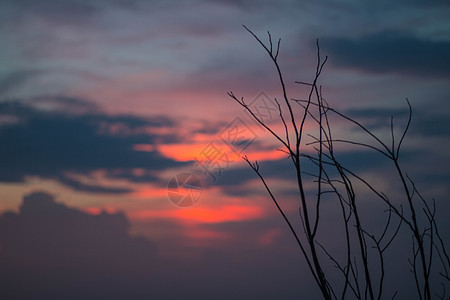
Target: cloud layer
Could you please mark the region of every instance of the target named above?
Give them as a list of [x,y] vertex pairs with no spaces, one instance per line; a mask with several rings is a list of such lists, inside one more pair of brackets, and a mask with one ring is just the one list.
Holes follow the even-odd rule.
[[129,295],[140,297],[151,295],[153,286],[148,284],[157,273],[150,272],[157,264],[157,253],[155,244],[147,239],[130,236],[128,232],[130,224],[122,213],[112,214],[104,213],[94,216],[55,202],[52,196],[44,192],[35,192],[25,197],[18,214],[8,212],[0,215],[0,267],[1,288],[0,295],[4,298],[19,298],[23,299],[42,298],[54,299],[61,298],[67,299],[123,297]]
[[[23,181],[28,176],[38,176],[43,178],[54,179],[75,189],[90,192],[126,193],[131,191],[125,188],[105,187],[95,184],[88,184],[74,178],[74,174],[89,174],[97,170],[103,170],[112,177],[140,181],[156,181],[157,177],[149,173],[184,164],[162,156],[157,150],[143,152],[134,150],[134,144],[152,144],[177,141],[177,136],[156,134],[150,133],[154,128],[174,127],[174,122],[166,117],[158,117],[144,119],[127,115],[110,116],[96,112],[81,114],[69,113],[84,104],[83,100],[58,98],[55,102],[65,110],[40,110],[27,105],[6,102],[0,104],[0,108],[3,118],[9,117],[14,122],[0,126],[0,163],[2,167],[0,173],[0,181],[13,182]],[[141,169],[148,171],[146,176],[133,175],[132,169]]]
[[365,35],[356,39],[342,38],[337,37],[324,39],[321,42],[325,50],[333,61],[339,66],[355,68],[369,72],[382,73],[396,73],[401,75],[423,77],[450,77],[450,41],[436,41],[419,38],[400,32],[385,31],[369,35]]
[[[56,202],[53,196],[41,191],[26,195],[18,213],[6,212],[0,215],[0,297],[7,299],[34,299],[38,298],[53,299],[147,299],[178,299],[182,298],[211,299],[249,298],[270,299],[280,295],[285,299],[295,299],[299,297],[299,292],[296,287],[299,278],[303,278],[298,260],[293,263],[286,259],[276,261],[270,258],[278,252],[297,257],[297,253],[284,248],[272,247],[270,252],[254,247],[245,251],[228,247],[229,253],[205,249],[200,257],[186,260],[181,257],[169,259],[161,255],[161,251],[150,239],[129,235],[130,223],[123,213],[110,214],[105,212],[96,215],[92,215]],[[255,224],[245,222],[239,223],[255,234],[255,242],[262,229],[271,229],[274,234],[263,236],[261,241],[267,246],[272,244],[273,240],[279,240],[280,234],[272,230],[272,222]],[[237,224],[222,224],[212,224],[214,231],[236,231]],[[180,249],[180,253],[189,254],[188,249]],[[282,235],[283,242],[290,241]],[[292,268],[293,264],[299,268]]]

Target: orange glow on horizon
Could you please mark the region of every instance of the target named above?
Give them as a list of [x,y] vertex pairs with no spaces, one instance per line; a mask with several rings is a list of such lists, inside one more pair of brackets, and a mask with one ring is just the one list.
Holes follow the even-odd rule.
[[115,209],[110,207],[86,207],[82,209],[85,212],[91,215],[99,215],[103,213],[112,214],[114,214],[118,212],[119,211]]
[[[174,159],[178,161],[193,161],[197,159],[202,161],[202,151],[210,144],[204,144],[200,143],[198,144],[182,144],[160,145],[157,149],[165,156]],[[287,156],[284,152],[276,150],[260,151],[251,151],[253,150],[246,151],[240,155],[235,154],[222,146],[220,148],[227,156],[229,163],[240,162],[243,155],[246,155],[252,160],[264,161],[269,160],[275,160],[284,158]]]
[[177,209],[161,211],[155,210],[148,210],[129,212],[128,215],[133,220],[141,220],[157,218],[174,218],[182,222],[192,223],[218,223],[238,221],[260,218],[264,215],[262,207],[256,206],[242,206],[235,205],[231,206],[225,206],[214,209],[210,208],[196,208],[196,207],[184,209]]
[[199,153],[209,144],[203,143],[197,143],[195,144],[177,144],[159,145],[158,150],[165,156],[174,159],[178,161],[194,161],[196,157],[199,157]]

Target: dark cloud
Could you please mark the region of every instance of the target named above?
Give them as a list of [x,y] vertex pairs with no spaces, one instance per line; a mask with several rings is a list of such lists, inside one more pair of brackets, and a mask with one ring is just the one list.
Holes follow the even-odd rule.
[[450,41],[436,41],[424,39],[398,32],[388,31],[383,32],[364,36],[356,39],[342,38],[325,38],[320,41],[325,53],[330,57],[330,61],[338,66],[355,68],[376,73],[397,73],[403,75],[410,75],[422,77],[450,77]]
[[14,8],[22,14],[25,13],[30,15],[41,16],[47,19],[52,19],[61,21],[65,23],[83,20],[94,15],[98,12],[98,7],[91,2],[85,1],[68,1],[46,0],[37,2],[30,0],[21,0],[17,1],[6,1],[6,4]]
[[130,297],[149,297],[153,291],[152,279],[158,275],[154,270],[157,264],[157,249],[155,244],[147,239],[132,236],[128,233],[130,225],[123,213],[110,214],[104,213],[94,216],[55,202],[52,196],[44,192],[35,192],[25,197],[18,213],[7,212],[0,215],[0,242],[1,246],[0,257],[0,297],[4,299],[35,299],[39,298],[52,299],[98,299]]
[[[169,260],[164,258],[154,243],[147,239],[129,235],[129,222],[123,213],[91,215],[55,202],[52,196],[44,192],[35,192],[25,197],[18,213],[6,212],[0,215],[0,298],[5,299],[208,299],[273,299],[280,296],[284,299],[297,299],[301,293],[312,297],[313,293],[298,288],[298,281],[312,283],[312,278],[302,271],[306,266],[300,262],[295,247],[278,247],[275,243],[269,248],[253,246],[249,249],[234,247],[230,249],[212,248],[198,249],[202,255],[192,261]],[[268,224],[261,222],[256,224],[241,222],[235,226],[229,224],[219,227],[211,225],[210,229],[225,232],[239,232],[238,236],[245,237],[242,226],[256,233],[251,241],[258,242],[257,238],[267,230],[284,225],[281,220],[272,218]],[[282,234],[280,242],[296,245]]]
[[243,10],[256,9],[261,9],[261,6],[268,4],[265,2],[259,2],[257,3],[253,1],[245,0],[206,0],[202,2],[215,3],[222,5],[233,7]]
[[405,0],[397,1],[393,2],[388,0],[383,1],[386,2],[390,3],[394,5],[396,4],[400,6],[408,5],[409,7],[410,5],[417,6],[423,8],[436,7],[441,8],[441,7],[445,8],[450,6],[449,2],[445,0],[438,0],[430,2],[426,2],[418,0],[414,0],[410,1],[411,0]]
[[426,113],[413,120],[413,122],[410,133],[414,135],[426,137],[432,137],[430,136],[441,137],[446,138],[445,142],[449,142],[447,138],[450,136],[450,120],[445,112],[441,112],[437,114],[428,114]]
[[9,73],[2,77],[0,77],[0,97],[7,95],[7,93],[14,89],[18,87],[20,87],[27,81],[31,78],[40,73],[40,71],[34,70],[18,70],[13,72]]
[[[158,117],[146,119],[124,115],[110,116],[94,112],[90,114],[71,114],[58,110],[46,111],[35,109],[30,106],[11,103],[0,103],[0,115],[13,117],[19,120],[15,123],[0,127],[0,181],[13,182],[23,181],[26,176],[37,176],[55,179],[75,189],[93,192],[101,192],[124,193],[130,191],[119,188],[107,188],[83,183],[69,176],[68,173],[82,174],[87,175],[94,170],[103,169],[120,179],[124,172],[124,178],[129,178],[130,169],[138,168],[150,171],[155,171],[183,164],[164,157],[158,151],[148,152],[133,151],[133,144],[153,144],[159,142],[172,142],[178,139],[174,136],[163,136],[147,133],[147,129],[152,128],[176,126],[168,117]],[[67,108],[69,103],[79,106],[82,100],[68,99],[62,106]],[[157,178],[146,176],[148,180]]]
[[[239,167],[223,171],[214,184],[221,187],[227,195],[242,197],[251,197],[257,194],[268,195],[262,183],[255,189],[249,188],[248,182],[255,180],[260,181],[257,175],[247,164],[243,164]],[[340,164],[358,175],[368,171],[381,174],[383,169],[389,166],[389,161],[377,152],[360,147],[356,148],[351,151],[336,151],[335,155]],[[290,159],[285,158],[277,160],[259,162],[260,167],[259,171],[268,183],[270,187],[278,187],[272,180],[288,182],[292,182],[292,188],[285,188],[281,191],[276,192],[276,196],[285,198],[290,197],[298,197],[299,193],[298,189],[295,187],[296,177],[295,167]],[[303,158],[302,161],[303,182],[310,183],[317,179],[311,175],[318,174],[318,169],[308,158]],[[417,152],[403,151],[402,159],[412,160],[417,156]],[[331,166],[327,168],[328,175],[336,178],[336,171]],[[315,197],[315,188],[308,191],[312,194],[310,196]]]
[[[336,157],[342,165],[347,167],[352,170],[364,171],[369,169],[376,170],[383,167],[380,164],[379,154],[371,150],[367,151],[367,149],[352,149],[354,150],[340,151],[335,150]],[[295,167],[291,159],[286,158],[275,160],[259,162],[260,172],[265,178],[271,178],[285,180],[295,180],[296,176]],[[222,175],[217,182],[218,185],[226,187],[237,187],[241,185],[245,188],[245,183],[258,177],[255,172],[245,163],[238,168],[223,171]],[[307,179],[309,174],[313,174],[317,173],[317,167],[307,158],[302,158],[302,171]]]
[[[160,9],[166,5],[172,9],[180,4],[173,4],[162,1],[152,1],[150,4],[144,1],[138,0],[99,0],[94,2],[86,0],[66,0],[62,1],[56,0],[43,0],[38,2],[31,0],[6,0],[5,5],[14,9],[14,13],[11,13],[5,16],[11,21],[17,18],[22,18],[25,16],[39,17],[48,22],[54,22],[64,26],[70,25],[83,26],[87,24],[95,25],[95,20],[105,11],[111,9],[123,9],[133,11],[142,11],[145,7],[149,6],[153,9]],[[85,24],[78,23],[83,21]]]
[[23,102],[27,105],[37,109],[44,108],[50,109],[53,111],[57,111],[64,114],[68,114],[72,115],[77,114],[101,114],[101,110],[95,103],[86,101],[78,98],[63,96],[41,96],[28,99]]
[[196,128],[193,128],[191,132],[193,134],[199,134],[212,135],[217,134],[224,130],[228,124],[227,122],[223,121],[216,121],[200,120],[200,121]]
[[[427,102],[426,106],[421,106],[413,108],[412,120],[408,135],[419,137],[428,137],[432,136],[439,137],[448,137],[450,134],[450,121],[446,115],[445,112],[435,108]],[[407,123],[408,116],[409,112],[407,108],[403,109],[382,108],[376,107],[378,108],[370,108],[352,109],[347,111],[347,115],[357,120],[364,120],[364,126],[371,130],[384,129],[388,132],[390,124],[390,118],[393,117],[395,127],[398,128],[404,129]]]
[[[132,189],[127,188],[115,187],[108,187],[92,184],[87,184],[72,178],[63,175],[59,176],[52,177],[56,180],[65,185],[70,187],[75,190],[84,192],[93,193],[98,193],[119,194],[123,194],[132,192]],[[146,182],[154,181],[155,177],[150,178],[146,177],[147,181]],[[130,179],[134,179],[134,178],[124,177]],[[120,176],[121,180],[124,176]]]
[[[241,185],[245,186],[245,183],[258,177],[256,174],[246,163],[242,163],[240,167],[231,169],[224,171],[222,175],[218,180],[218,185],[226,187],[238,187]],[[291,160],[287,159],[282,159],[278,160],[259,162],[260,166],[260,170],[263,176],[267,176],[269,178],[273,178],[286,179],[295,178],[295,170]],[[249,158],[251,161],[251,154]]]
[[372,131],[382,129],[386,130],[386,132],[390,132],[390,126],[391,118],[392,116],[395,127],[402,126],[406,126],[409,112],[407,108],[403,109],[399,108],[398,109],[386,108],[375,107],[371,108],[350,109],[346,111],[346,115],[356,121],[360,122],[368,129]]
[[[94,216],[55,202],[52,196],[44,192],[35,192],[25,197],[18,213],[7,212],[0,215],[0,297],[7,299],[176,299],[187,298],[206,299],[297,299],[302,297],[313,299],[320,297],[299,250],[282,219],[279,215],[269,216],[265,219],[202,225],[203,229],[232,235],[231,239],[226,241],[227,247],[212,247],[213,243],[209,246],[197,249],[201,255],[190,261],[169,260],[160,255],[161,251],[149,239],[130,236],[128,219],[121,213],[112,214],[104,213]],[[397,243],[387,258],[387,276],[393,280],[387,280],[387,291],[400,289],[400,295],[408,296],[407,280],[398,269],[398,253],[406,253],[402,243]],[[324,205],[320,239],[334,247],[332,251],[338,251],[343,242],[338,237],[334,217],[337,203],[328,202]],[[370,205],[365,204],[366,211],[379,223],[378,215],[374,216]],[[292,220],[298,220],[297,211],[288,213]],[[266,235],[271,231],[276,233],[272,237]],[[300,224],[294,221],[295,226],[300,230]],[[403,262],[408,267],[406,257]],[[402,280],[394,280],[399,275]]]
[[375,108],[363,108],[355,109],[353,108],[346,111],[347,115],[352,118],[360,118],[364,119],[369,118],[390,118],[390,116],[399,116],[404,117],[408,115],[408,111],[407,108],[403,109],[382,108],[378,107],[373,107]]

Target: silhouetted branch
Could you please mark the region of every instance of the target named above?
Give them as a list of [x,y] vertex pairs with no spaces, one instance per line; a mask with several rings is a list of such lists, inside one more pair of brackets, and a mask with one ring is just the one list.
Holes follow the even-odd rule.
[[[322,87],[317,84],[328,58],[322,59],[318,40],[316,41],[317,53],[316,71],[311,82],[294,81],[309,88],[308,96],[302,100],[292,99],[303,110],[297,116],[287,96],[286,85],[278,62],[281,38],[274,46],[270,32],[268,32],[268,44],[263,43],[250,29],[243,25],[268,54],[275,67],[284,101],[279,102],[275,97],[279,116],[284,132],[284,138],[273,130],[258,117],[245,102],[243,97],[239,99],[232,92],[228,92],[229,96],[241,106],[282,145],[282,149],[276,149],[288,155],[292,162],[296,172],[296,178],[300,201],[298,209],[301,227],[298,232],[303,234],[305,241],[301,242],[299,235],[261,173],[258,162],[251,163],[247,156],[242,157],[258,176],[267,192],[295,239],[314,279],[324,299],[338,299],[336,292],[344,299],[349,293],[358,299],[381,299],[386,292],[384,286],[386,274],[385,253],[400,234],[400,228],[404,224],[412,235],[411,249],[412,257],[408,259],[419,299],[430,300],[432,293],[430,275],[434,268],[435,256],[443,267],[439,274],[449,282],[450,259],[436,221],[436,209],[434,199],[431,206],[422,196],[413,181],[399,164],[400,151],[412,120],[412,106],[406,98],[409,112],[408,119],[399,139],[395,136],[394,116],[391,116],[389,125],[390,141],[386,143],[362,123],[331,107],[322,95]],[[367,179],[342,164],[335,153],[334,143],[341,143],[374,151],[390,161],[400,182],[404,202],[396,203]],[[333,197],[339,202],[345,251],[343,260],[333,253],[317,238],[321,229],[321,207],[324,196]],[[369,190],[384,207],[381,212],[388,213],[380,233],[371,232],[365,225],[365,216],[360,211],[357,183]],[[347,138],[334,138],[329,113],[350,123],[368,136],[371,143]],[[326,255],[342,276],[343,284],[339,288],[329,282],[317,249]],[[315,198],[308,200],[305,192],[303,176],[311,176],[316,189]],[[303,162],[306,158],[317,169],[317,173],[303,171]],[[312,123],[318,131],[314,134],[305,133],[307,121]],[[287,109],[290,119],[290,123],[285,117],[282,109]],[[446,285],[442,284],[443,289],[442,298],[446,296]],[[306,152],[305,147],[314,150],[312,155]],[[305,136],[311,138],[312,142],[303,142]],[[395,290],[392,299],[398,294]],[[406,214],[403,208],[406,203]],[[293,138],[295,132],[295,143]]]

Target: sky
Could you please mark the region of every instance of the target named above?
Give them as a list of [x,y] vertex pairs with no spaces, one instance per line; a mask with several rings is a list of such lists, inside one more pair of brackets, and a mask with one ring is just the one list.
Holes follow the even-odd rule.
[[[60,0],[3,0],[0,5],[0,262],[0,293],[8,297],[85,298],[135,297],[217,299],[259,299],[317,297],[318,292],[297,246],[256,175],[242,159],[243,155],[258,163],[290,218],[298,227],[298,193],[295,188],[295,171],[277,141],[226,94],[230,91],[257,110],[275,130],[282,130],[274,99],[283,97],[276,71],[266,52],[242,25],[246,26],[266,43],[269,30],[273,41],[281,40],[278,59],[290,99],[304,99],[308,90],[294,81],[310,82],[315,74],[318,38],[321,55],[329,57],[319,81],[329,105],[359,120],[387,142],[391,115],[398,134],[406,123],[408,114],[407,97],[414,111],[400,162],[426,199],[435,199],[444,236],[450,241],[450,223],[445,217],[449,210],[450,124],[450,4],[446,1],[313,1],[194,0],[190,1]],[[342,147],[340,157],[352,169],[372,180],[382,191],[396,195],[399,185],[389,161],[366,151]],[[333,204],[324,204],[324,239],[338,250],[341,242],[333,238]],[[332,125],[337,135],[366,138],[340,119]],[[362,193],[363,213],[367,214],[378,205]],[[389,284],[406,290],[400,296],[408,297],[407,279]],[[191,186],[177,191],[178,183],[187,181]],[[235,135],[238,128],[246,131],[239,141]],[[305,130],[313,130],[313,122],[307,121]],[[313,183],[308,183],[308,192],[313,196]],[[213,155],[215,164],[206,166]]]

